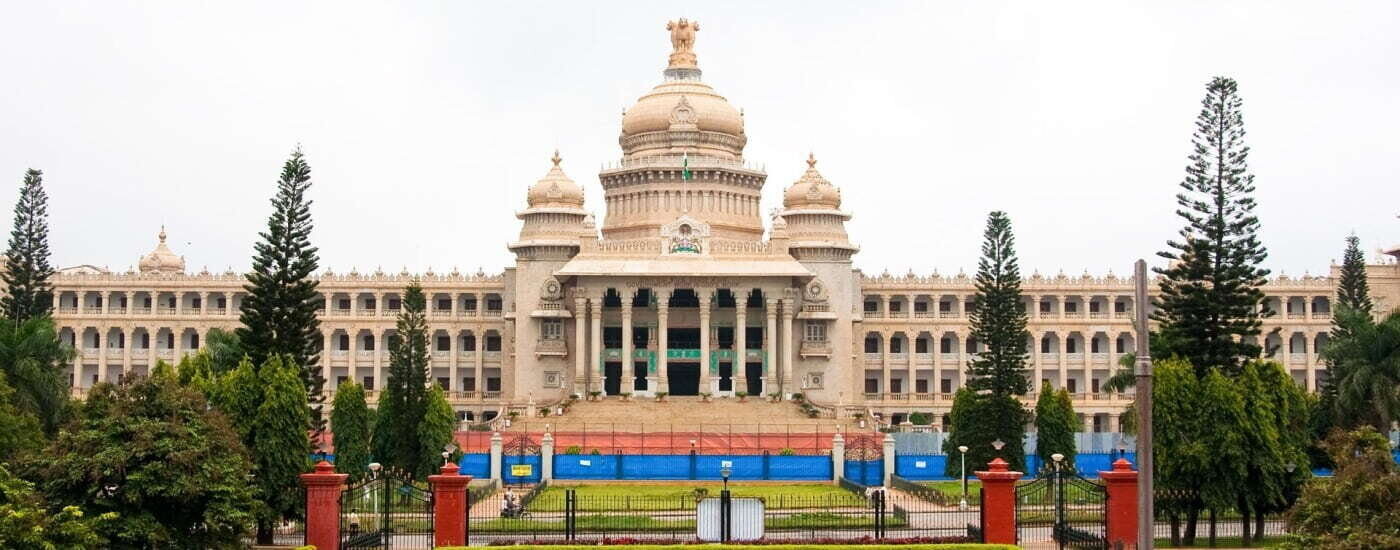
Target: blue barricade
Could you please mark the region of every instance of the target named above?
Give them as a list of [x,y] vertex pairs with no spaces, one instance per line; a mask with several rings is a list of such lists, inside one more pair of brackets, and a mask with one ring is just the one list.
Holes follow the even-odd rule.
[[952,479],[945,475],[945,469],[949,457],[945,455],[897,455],[895,463],[896,475],[912,481],[927,481]]
[[844,477],[853,481],[866,485],[882,485],[884,476],[884,466],[882,458],[868,461],[852,460],[845,460]]
[[[537,483],[541,480],[541,455],[503,455],[502,460],[502,476],[504,484]],[[513,474],[513,466],[524,465],[529,466],[529,475],[517,476]]]
[[490,457],[489,453],[470,453],[463,455],[459,462],[459,473],[462,475],[468,475],[472,476],[476,479],[489,479],[490,475]]

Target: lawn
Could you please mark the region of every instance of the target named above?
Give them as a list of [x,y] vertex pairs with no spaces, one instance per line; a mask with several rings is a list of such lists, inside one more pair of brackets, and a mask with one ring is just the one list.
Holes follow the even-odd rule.
[[[655,518],[643,515],[611,515],[594,514],[577,516],[574,528],[581,532],[606,532],[617,531],[626,532],[671,531],[692,532],[696,529],[693,516],[669,518]],[[851,516],[822,512],[812,513],[798,513],[788,516],[764,518],[766,529],[865,528],[873,527],[873,518],[869,516]],[[473,521],[470,529],[475,533],[519,533],[564,531],[563,518],[553,519],[496,519]],[[887,518],[886,526],[893,528],[904,527],[905,521],[892,516]]]
[[[577,507],[579,511],[666,510],[694,509],[698,488],[710,497],[718,497],[722,488],[721,483],[688,483],[671,485],[646,484],[640,485],[606,484],[567,486],[563,485],[550,485],[529,503],[530,512],[555,512],[564,510],[565,490],[574,489],[577,500]],[[763,498],[767,509],[785,509],[840,506],[864,506],[864,500],[851,492],[830,484],[800,484],[776,485],[730,484],[731,495],[736,498],[756,497]]]
[[[1195,544],[1191,546],[1171,546],[1169,538],[1161,538],[1155,539],[1155,548],[1201,548],[1210,546],[1208,537],[1203,536],[1198,533]],[[1267,536],[1262,539],[1252,539],[1251,548],[1276,548],[1283,542],[1283,537]],[[1229,548],[1243,548],[1242,539],[1237,536],[1218,536],[1214,547]]]
[[[919,485],[934,489],[953,499],[957,499],[961,497],[962,488],[961,481],[955,480],[950,481],[932,481],[918,482]],[[980,480],[970,479],[968,482],[968,499],[969,503],[976,504],[980,502]]]
[[[1017,547],[1009,545],[981,544],[918,544],[896,545],[827,544],[819,545],[794,545],[762,545],[763,550],[1017,550]],[[628,545],[627,550],[748,550],[754,547],[747,545],[734,545],[706,544],[704,545]],[[596,550],[597,546],[591,545],[553,545],[541,546],[519,545],[513,546],[513,550]],[[467,547],[444,547],[437,550],[471,550]]]

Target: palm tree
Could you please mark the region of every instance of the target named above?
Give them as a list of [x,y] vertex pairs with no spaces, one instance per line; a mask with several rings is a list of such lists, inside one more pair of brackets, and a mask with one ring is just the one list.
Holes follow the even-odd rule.
[[1365,312],[1340,307],[1336,321],[1339,327],[1343,327],[1342,336],[1331,341],[1321,354],[1332,366],[1333,385],[1336,391],[1333,412],[1336,426],[1350,429],[1362,425],[1371,425],[1384,432],[1400,417],[1400,312],[1392,312],[1377,323]]
[[42,424],[46,433],[51,434],[56,430],[68,397],[67,382],[63,377],[63,367],[75,357],[73,349],[60,341],[51,318],[44,316],[17,322],[0,322],[0,367],[16,391],[14,395],[15,405],[21,410],[35,414]]

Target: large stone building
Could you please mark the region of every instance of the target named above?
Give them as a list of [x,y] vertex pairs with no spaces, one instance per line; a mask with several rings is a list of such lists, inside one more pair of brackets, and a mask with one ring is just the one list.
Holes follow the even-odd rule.
[[[818,172],[816,158],[808,158],[805,174],[788,186],[766,229],[760,198],[767,174],[744,159],[744,116],[703,80],[693,50],[695,25],[683,20],[671,24],[673,51],[661,82],[624,113],[619,141],[623,156],[598,174],[604,197],[601,227],[585,204],[583,188],[566,174],[557,152],[543,177],[528,190],[519,238],[508,245],[517,261],[501,273],[324,273],[320,277],[324,350],[319,359],[330,390],[350,378],[373,390],[384,381],[387,336],[392,334],[405,284],[418,279],[429,296],[433,374],[465,418],[491,417],[506,409],[533,410],[572,394],[803,394],[832,413],[875,412],[896,420],[913,411],[946,413],[979,344],[970,338],[967,314],[975,290],[970,276],[867,275],[855,268],[839,189]],[[140,259],[138,272],[116,273],[88,266],[65,269],[56,278],[56,316],[63,337],[79,351],[71,369],[75,392],[129,374],[144,374],[156,360],[174,361],[200,347],[211,328],[234,328],[245,292],[241,273],[187,273],[182,259],[167,247],[163,228],[156,249]],[[1032,379],[1070,390],[1094,431],[1114,431],[1126,398],[1101,389],[1122,354],[1134,351],[1132,279],[1118,276],[1035,276],[1025,279]],[[1299,383],[1316,389],[1320,368],[1316,350],[1327,341],[1336,270],[1328,277],[1276,278],[1267,285],[1266,353],[1283,362]],[[1382,309],[1400,304],[1400,269],[1392,262],[1370,267],[1372,289]]]

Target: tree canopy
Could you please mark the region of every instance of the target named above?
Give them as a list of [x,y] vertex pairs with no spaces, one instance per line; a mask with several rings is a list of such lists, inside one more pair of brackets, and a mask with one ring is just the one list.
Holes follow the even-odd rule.
[[1030,387],[1026,376],[1027,342],[1030,336],[1026,328],[1027,316],[1020,289],[1021,278],[1014,248],[1014,240],[1009,219],[1003,211],[993,211],[988,216],[976,280],[977,291],[970,315],[971,337],[984,347],[969,363],[968,371],[971,375],[968,385],[975,390],[988,390],[999,396],[1022,395],[1028,392]]
[[1066,389],[1055,391],[1047,381],[1042,384],[1035,409],[1036,443],[1036,453],[1043,465],[1053,463],[1052,455],[1058,453],[1063,455],[1064,464],[1073,470],[1077,451],[1075,435],[1081,427],[1078,417],[1074,411],[1071,398]]
[[49,281],[55,270],[50,263],[50,252],[48,241],[47,195],[43,186],[43,179],[41,170],[30,169],[25,173],[20,191],[20,196],[15,206],[13,224],[6,252],[6,269],[0,276],[6,286],[6,294],[0,298],[0,306],[8,319],[18,322],[46,316],[51,312],[53,304],[53,288]]
[[388,379],[380,396],[374,436],[375,457],[383,464],[404,471],[413,472],[420,477],[428,474],[420,471],[425,455],[436,455],[439,449],[424,449],[417,434],[428,410],[427,389],[429,354],[426,315],[426,298],[420,285],[415,281],[405,289],[402,302],[402,310],[398,318],[396,336],[390,340],[390,362]]
[[63,370],[74,354],[73,350],[59,340],[53,321],[47,317],[38,317],[19,322],[0,323],[0,371],[4,372],[10,385],[15,389],[11,400],[19,410],[35,414],[47,434],[52,435],[57,429],[68,400],[68,380]]
[[337,386],[331,416],[331,429],[334,435],[335,467],[337,472],[349,474],[352,482],[363,478],[367,473],[370,462],[371,420],[363,386],[348,381]]

